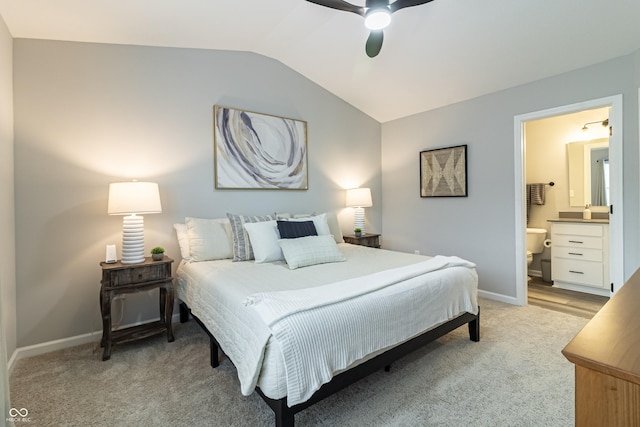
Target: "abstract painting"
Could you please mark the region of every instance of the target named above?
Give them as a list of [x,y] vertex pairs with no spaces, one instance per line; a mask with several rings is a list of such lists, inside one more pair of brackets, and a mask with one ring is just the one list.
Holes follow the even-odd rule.
[[420,152],[420,197],[467,197],[467,166],[466,157],[467,145],[461,145],[458,146],[424,151]]
[[307,123],[303,121],[215,105],[214,111],[215,189],[265,189],[308,190],[307,142]]

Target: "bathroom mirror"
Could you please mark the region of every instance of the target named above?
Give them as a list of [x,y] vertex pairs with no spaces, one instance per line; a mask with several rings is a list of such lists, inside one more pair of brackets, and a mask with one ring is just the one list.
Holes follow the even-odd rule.
[[584,207],[587,203],[593,206],[609,206],[609,181],[608,138],[567,143],[567,151],[569,178],[569,199],[571,207]]

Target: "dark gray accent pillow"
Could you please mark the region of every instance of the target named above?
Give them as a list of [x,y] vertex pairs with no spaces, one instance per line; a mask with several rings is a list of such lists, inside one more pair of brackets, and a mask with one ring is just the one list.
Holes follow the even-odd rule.
[[311,236],[317,236],[318,234],[313,221],[286,221],[278,220],[277,225],[280,236],[283,239],[288,239],[304,237]]

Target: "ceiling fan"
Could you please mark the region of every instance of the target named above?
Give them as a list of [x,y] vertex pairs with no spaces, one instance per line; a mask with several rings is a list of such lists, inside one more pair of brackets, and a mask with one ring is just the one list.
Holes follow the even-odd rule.
[[367,40],[365,47],[365,51],[369,57],[373,57],[377,56],[381,49],[383,41],[383,29],[391,23],[391,14],[401,9],[424,4],[434,0],[398,0],[391,2],[388,0],[366,0],[365,6],[357,6],[342,0],[306,0],[312,3],[338,10],[355,13],[365,18],[365,26],[372,31]]

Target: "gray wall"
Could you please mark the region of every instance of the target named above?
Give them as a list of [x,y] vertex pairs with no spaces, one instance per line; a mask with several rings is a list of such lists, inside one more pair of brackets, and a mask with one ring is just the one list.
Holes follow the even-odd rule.
[[[146,248],[162,245],[174,259],[180,258],[172,223],[183,221],[185,216],[222,217],[227,212],[254,214],[281,211],[304,212],[339,211],[345,232],[350,228],[350,211],[344,208],[344,187],[371,186],[375,205],[367,210],[370,231],[381,231],[380,124],[277,61],[250,53],[92,44],[16,39],[14,45],[15,180],[16,199],[18,347],[89,333],[101,328],[98,304],[100,272],[99,262],[105,258],[105,244],[116,243],[120,254],[121,218],[106,215],[109,182],[136,178],[159,182],[163,213],[144,217]],[[219,104],[308,121],[309,191],[214,191],[213,158],[213,104]],[[127,295],[123,324],[157,317],[157,297],[155,293]]]
[[[172,224],[188,216],[219,217],[227,212],[256,213],[279,211],[339,211],[345,232],[351,228],[350,210],[344,209],[344,187],[371,186],[375,205],[367,210],[368,230],[382,232],[386,248],[430,254],[456,254],[478,263],[481,290],[515,298],[514,116],[618,93],[624,94],[625,278],[638,267],[639,206],[638,183],[638,97],[640,53],[381,125],[277,61],[249,53],[91,44],[16,39],[13,46],[15,161],[11,166],[11,113],[2,112],[3,128],[0,143],[3,172],[15,167],[16,260],[14,277],[10,244],[2,258],[3,316],[11,350],[11,328],[17,326],[12,348],[80,335],[100,329],[98,302],[100,265],[107,243],[120,244],[121,218],[106,215],[107,183],[135,177],[159,182],[164,213],[145,216],[147,248],[162,244],[177,261],[179,254]],[[217,191],[213,189],[212,106],[216,103],[308,121],[310,190],[302,192],[244,191]],[[468,143],[469,198],[420,199],[418,153],[423,149]],[[157,317],[155,293],[127,296],[123,324]],[[1,52],[0,84],[11,88],[10,36],[0,29]],[[10,178],[2,183],[2,233],[12,238]]]
[[[624,193],[625,279],[629,277],[639,266],[638,238],[640,218],[638,188],[639,177],[638,158],[638,58],[640,52],[593,66],[481,97],[386,123],[382,126],[383,230],[386,245],[392,249],[406,251],[418,249],[427,254],[456,254],[478,263],[479,289],[508,297],[516,297],[515,210],[516,205],[514,175],[514,116],[617,94],[624,94]],[[419,154],[422,150],[468,143],[468,198],[419,198]]]
[[0,234],[2,241],[0,245],[0,306],[1,324],[4,331],[8,356],[11,357],[16,348],[16,294],[15,259],[14,204],[14,172],[13,139],[13,94],[12,71],[12,38],[1,16],[0,17]]

